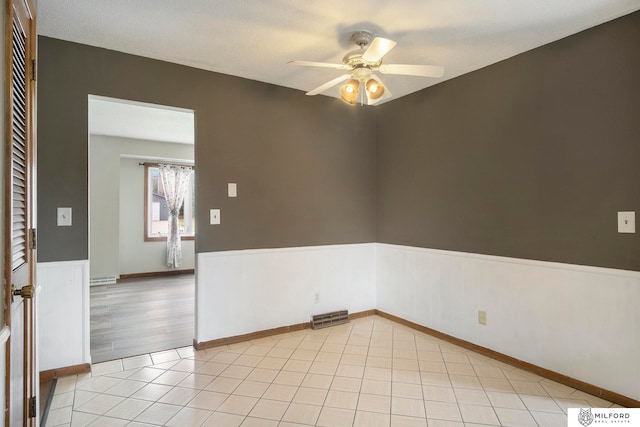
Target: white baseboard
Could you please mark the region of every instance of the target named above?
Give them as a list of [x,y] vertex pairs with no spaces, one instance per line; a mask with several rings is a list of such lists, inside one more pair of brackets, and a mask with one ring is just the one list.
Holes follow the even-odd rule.
[[90,283],[89,281],[90,286],[106,285],[111,284],[116,284],[117,282],[117,278],[114,274],[110,276],[96,277],[90,279]]

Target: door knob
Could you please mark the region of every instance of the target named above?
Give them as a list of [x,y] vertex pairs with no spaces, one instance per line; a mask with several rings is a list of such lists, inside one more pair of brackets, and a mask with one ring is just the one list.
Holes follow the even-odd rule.
[[12,285],[12,296],[20,296],[25,299],[29,299],[33,298],[34,292],[34,286],[32,285],[26,285],[19,289],[17,289],[15,285]]

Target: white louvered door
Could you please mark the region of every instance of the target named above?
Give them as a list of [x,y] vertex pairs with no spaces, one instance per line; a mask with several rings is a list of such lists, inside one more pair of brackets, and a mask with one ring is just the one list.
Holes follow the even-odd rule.
[[27,0],[8,0],[8,19],[4,22],[11,28],[7,47],[6,94],[6,116],[4,212],[5,323],[10,327],[11,333],[7,345],[7,371],[9,378],[7,382],[5,424],[9,426],[35,426],[36,420],[35,323],[35,245],[34,211],[35,133],[34,119],[35,97],[35,20],[31,3]]

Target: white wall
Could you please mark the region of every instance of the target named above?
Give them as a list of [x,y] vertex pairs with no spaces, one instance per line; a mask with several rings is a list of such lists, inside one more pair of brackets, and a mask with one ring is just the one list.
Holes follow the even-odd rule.
[[[348,308],[351,313],[374,309],[376,305],[375,292],[375,244],[344,245],[199,253],[197,260],[197,341],[201,342],[310,321],[311,315]],[[319,302],[315,303],[315,294],[319,295]]]
[[[6,371],[6,344],[10,334],[9,328],[5,324],[0,330],[0,377],[2,380],[0,383],[0,404],[3,409],[3,415],[6,407],[5,397],[6,395],[5,389],[7,380]],[[0,417],[0,427],[5,425],[4,416]]]
[[[197,286],[197,340],[201,342],[310,321],[310,315],[347,308],[352,313],[375,308],[375,244],[345,245],[206,253],[198,254]],[[40,370],[45,370],[90,363],[90,333],[88,260],[63,262],[38,263],[37,273],[42,290],[38,296]],[[319,297],[319,303],[314,302],[316,293]]]
[[[151,270],[131,271],[131,266],[138,264],[142,266],[149,264],[147,256],[152,257],[156,255],[151,248],[158,246],[156,242],[143,243],[143,234],[125,234],[127,241],[120,243],[120,166],[122,156],[137,156],[150,159],[171,159],[192,161],[194,157],[193,145],[167,143],[97,135],[90,135],[89,141],[90,161],[90,242],[89,255],[91,262],[90,277],[118,276],[123,272],[120,268],[120,248],[135,244],[139,250],[135,251],[128,250],[126,256],[127,273],[147,272]],[[136,221],[142,231],[143,214],[141,209],[140,212],[130,212],[132,221]],[[138,182],[129,182],[126,188],[133,187],[143,188],[143,178]],[[193,242],[182,247],[185,254],[193,251]],[[165,266],[161,266],[157,271],[170,270]],[[184,269],[193,268],[193,264],[188,267],[185,261]],[[128,221],[125,227],[136,226]],[[139,166],[142,172],[144,168]]]
[[88,260],[80,261],[37,263],[37,274],[40,291],[38,295],[38,337],[39,369],[43,371],[83,364],[91,362],[90,355],[90,317]]
[[90,277],[101,277],[113,275],[118,276],[118,249],[119,209],[118,203],[119,179],[117,172],[119,168],[120,156],[118,152],[111,152],[118,148],[120,144],[111,146],[101,138],[91,135],[89,139],[89,151],[90,155],[89,170],[90,177],[89,206],[89,234],[90,238],[89,259],[93,261],[90,271]]
[[[119,274],[124,274],[150,272],[156,272],[170,270],[166,265],[166,241],[152,242],[145,242],[143,238],[144,232],[143,214],[144,210],[144,167],[139,166],[140,159],[122,158],[120,164],[120,182],[119,259]],[[183,257],[181,269],[193,269],[195,264],[195,251],[194,240],[182,240],[182,253]]]
[[[640,311],[636,308],[640,297],[640,273],[635,272],[371,243],[346,245],[201,253],[197,257],[196,340],[202,342],[306,322],[311,315],[346,308],[352,313],[375,308],[427,327],[635,399],[640,399]],[[38,264],[39,283],[42,288],[39,301],[40,328],[39,341],[41,370],[89,363],[89,311],[87,260]],[[487,311],[487,326],[480,326],[477,321],[477,310]]]
[[[640,333],[640,273],[591,267],[379,244],[377,250],[377,308],[385,312],[536,365],[636,399],[640,398]],[[487,326],[478,325],[477,310],[486,310]]]

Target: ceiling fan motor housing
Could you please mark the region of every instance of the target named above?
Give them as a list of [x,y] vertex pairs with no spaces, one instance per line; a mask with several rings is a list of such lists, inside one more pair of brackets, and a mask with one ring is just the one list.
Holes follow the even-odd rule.
[[381,64],[382,59],[374,63],[361,59],[366,50],[365,48],[369,45],[374,38],[373,34],[369,31],[363,30],[354,33],[351,38],[353,42],[357,44],[359,48],[350,51],[346,53],[342,60],[344,64],[354,69],[359,68],[367,68],[376,67]]
[[362,57],[364,50],[362,49],[358,49],[348,52],[343,58],[343,64],[353,68],[360,68],[364,67],[368,68],[378,66],[382,62],[381,60],[375,63],[373,63],[363,60]]

